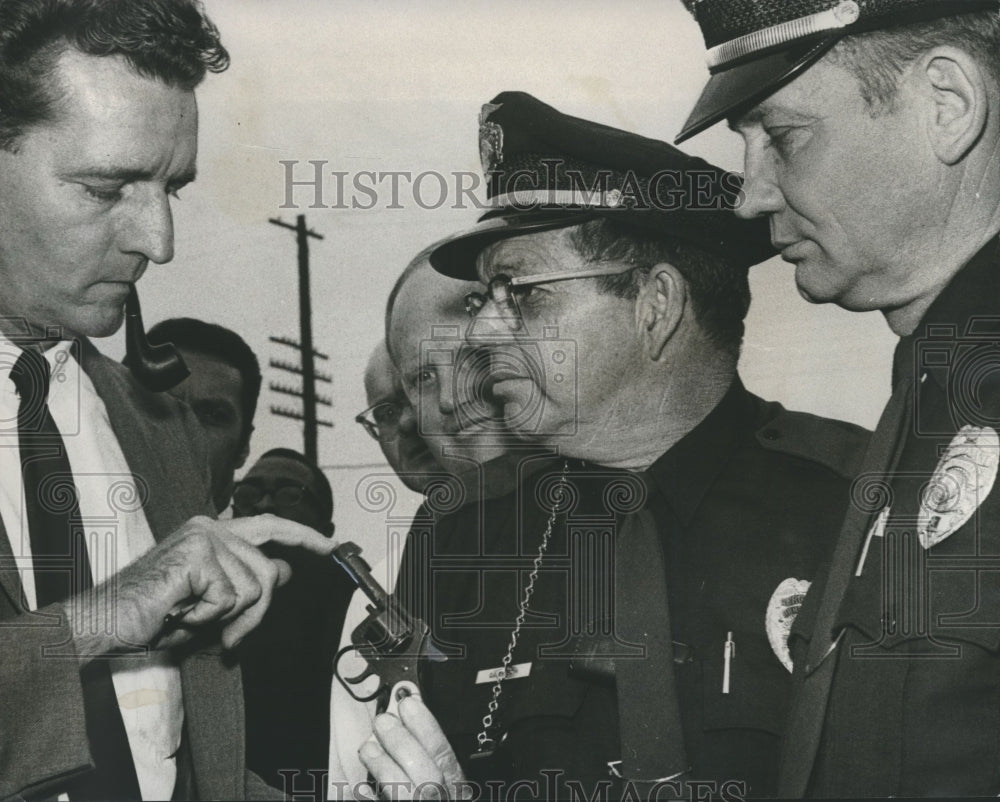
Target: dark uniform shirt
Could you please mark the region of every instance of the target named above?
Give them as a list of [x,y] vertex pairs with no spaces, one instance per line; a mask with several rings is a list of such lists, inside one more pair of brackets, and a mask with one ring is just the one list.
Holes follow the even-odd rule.
[[[853,464],[867,438],[857,427],[785,410],[749,394],[737,381],[718,406],[641,477],[568,460],[569,504],[556,519],[511,660],[518,674],[502,683],[492,729],[482,725],[550,512],[552,489],[564,463],[532,474],[514,494],[465,507],[411,533],[396,592],[423,615],[448,660],[428,665],[423,676],[424,696],[449,738],[469,778],[480,783],[527,781],[518,798],[567,797],[571,780],[590,798],[603,782],[612,794],[609,766],[622,758],[614,677],[572,659],[581,641],[609,612],[612,542],[617,518],[608,509],[627,508],[638,492],[654,517],[667,573],[676,683],[692,779],[721,782],[737,780],[754,796],[774,794],[778,746],[791,678],[768,643],[764,613],[773,592],[787,578],[811,580],[828,553],[845,506]],[[736,644],[729,693],[723,693],[723,654],[728,632]],[[504,741],[491,758],[475,758],[479,733]],[[653,627],[665,611],[648,610]]]
[[[861,477],[856,499],[871,501],[871,526],[882,508],[890,509],[882,534],[871,538],[866,557],[850,555],[863,569],[848,585],[834,625],[843,632],[809,793],[819,796],[937,796],[998,795],[1000,788],[1000,500],[993,489],[997,460],[996,429],[1000,419],[1000,248],[995,240],[959,273],[929,309],[916,331],[899,342],[893,367],[897,384],[914,379],[902,419],[883,421],[874,438],[893,437],[893,426],[902,430],[893,470]],[[920,527],[946,535],[941,542],[921,544]],[[811,609],[805,607],[799,622],[808,632]],[[958,434],[958,450],[946,451]]]

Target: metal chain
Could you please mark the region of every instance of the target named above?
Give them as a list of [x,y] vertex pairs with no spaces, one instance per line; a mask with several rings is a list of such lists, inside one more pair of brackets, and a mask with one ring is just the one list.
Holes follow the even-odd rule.
[[503,681],[509,677],[513,654],[518,642],[521,629],[524,624],[540,568],[546,552],[558,512],[562,505],[566,477],[568,470],[568,462],[564,462],[559,484],[555,491],[554,504],[543,533],[541,541],[525,586],[507,648],[502,660],[502,669],[497,676],[487,707],[488,712],[482,718],[482,729],[477,736],[480,752],[487,752],[495,741],[488,734],[494,723],[494,715],[499,707],[499,702],[503,689]]

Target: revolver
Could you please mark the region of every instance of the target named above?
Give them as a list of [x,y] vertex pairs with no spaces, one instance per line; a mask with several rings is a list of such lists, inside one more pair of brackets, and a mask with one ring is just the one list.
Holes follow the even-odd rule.
[[[409,614],[394,596],[387,593],[373,577],[369,566],[361,556],[361,548],[348,540],[333,550],[332,558],[351,578],[372,603],[367,605],[368,617],[351,632],[351,643],[338,651],[334,661],[334,674],[351,696],[360,703],[377,699],[377,713],[393,711],[400,701],[410,695],[420,696],[420,668],[422,660],[444,661],[444,655],[431,644],[429,627],[421,620]],[[344,676],[340,667],[341,660],[350,652],[357,652],[367,663],[366,670],[355,676]],[[364,694],[358,692],[357,686],[373,675],[378,677],[378,687],[372,693]]]

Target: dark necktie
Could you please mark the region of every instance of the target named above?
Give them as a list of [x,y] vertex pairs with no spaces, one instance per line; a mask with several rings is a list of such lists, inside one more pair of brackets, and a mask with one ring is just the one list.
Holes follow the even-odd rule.
[[669,779],[682,788],[691,767],[687,754],[675,677],[673,629],[670,621],[667,570],[664,560],[660,528],[649,503],[659,493],[655,481],[647,472],[626,475],[626,487],[637,487],[635,499],[643,505],[626,501],[619,512],[620,530],[615,549],[617,635],[625,642],[642,645],[646,655],[641,659],[621,659],[615,668],[618,702],[619,727],[622,750],[622,776],[637,782],[642,793],[650,794],[649,783]]
[[[18,432],[25,501],[25,517],[30,539],[38,608],[67,600],[71,595],[89,590],[94,585],[80,516],[77,492],[63,440],[48,409],[49,367],[44,357],[36,350],[25,349],[9,373],[19,393]],[[96,658],[81,669],[87,735],[95,770],[69,784],[66,789],[72,800],[132,800],[140,798],[139,787],[107,660]]]

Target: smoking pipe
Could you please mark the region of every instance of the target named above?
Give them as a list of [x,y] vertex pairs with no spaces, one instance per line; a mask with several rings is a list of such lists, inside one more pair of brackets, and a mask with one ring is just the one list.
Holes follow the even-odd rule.
[[140,305],[135,285],[131,284],[125,306],[126,320],[126,342],[127,364],[132,374],[142,385],[155,392],[162,392],[175,386],[185,379],[190,373],[181,355],[172,343],[152,344],[147,338],[142,321]]

